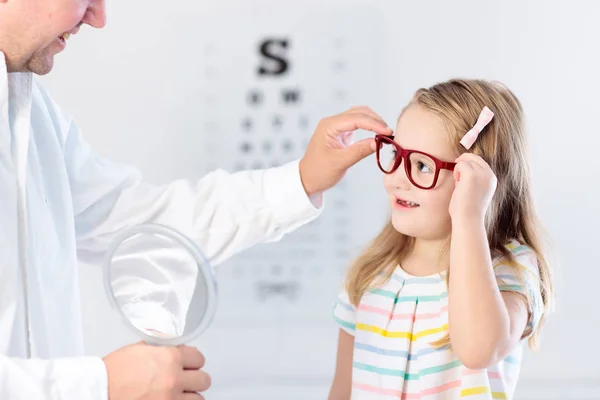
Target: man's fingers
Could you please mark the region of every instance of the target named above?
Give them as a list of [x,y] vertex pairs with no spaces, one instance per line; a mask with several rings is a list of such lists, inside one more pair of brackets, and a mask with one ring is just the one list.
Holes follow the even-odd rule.
[[207,390],[211,385],[211,379],[209,374],[202,370],[187,370],[182,372],[182,378],[181,382],[183,391],[186,392],[202,392]]
[[365,114],[373,118],[381,121],[385,123],[383,119],[383,118],[376,113],[371,109],[369,107],[363,106],[354,106],[356,107],[352,107],[346,112],[343,114],[355,114],[360,113]]
[[343,168],[347,169],[354,165],[358,162],[370,155],[374,152],[373,145],[372,147],[373,139],[369,138],[358,141],[347,148],[343,150],[343,154],[342,158],[344,163]]
[[374,132],[378,134],[389,135],[393,132],[384,121],[376,119],[362,113],[357,113],[355,114],[341,114],[332,120],[333,124],[332,124],[337,133],[340,134],[361,129]]
[[183,345],[179,347],[180,352],[181,352],[183,368],[186,369],[199,369],[205,366],[205,358],[201,352],[195,348],[188,346]]
[[368,114],[374,114],[376,115],[374,111],[368,107],[366,106],[353,106],[343,113],[355,113],[360,112]]

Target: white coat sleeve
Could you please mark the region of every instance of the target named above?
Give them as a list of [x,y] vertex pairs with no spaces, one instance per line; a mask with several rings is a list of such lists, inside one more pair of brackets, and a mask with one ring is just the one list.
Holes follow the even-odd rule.
[[131,167],[110,162],[96,154],[82,138],[80,132],[74,123],[70,123],[64,146],[65,157],[72,195],[78,251],[82,261],[93,263],[100,261],[112,235],[122,228],[136,224],[151,222],[161,223],[173,227],[188,236],[196,242],[213,265],[218,264],[235,254],[255,244],[276,241],[292,231],[316,218],[322,209],[315,206],[304,190],[300,177],[298,160],[277,168],[231,173],[219,170],[209,174],[197,182],[178,180],[166,185],[156,186],[143,182],[139,171]]
[[102,359],[93,357],[70,358],[47,360],[10,358],[0,355],[0,397],[4,400],[104,400],[108,399],[106,370]]
[[74,211],[78,250],[82,261],[95,263],[101,260],[95,257],[103,255],[111,235],[120,229],[131,225],[149,222],[161,223],[175,228],[195,241],[213,265],[218,264],[240,251],[258,243],[275,241],[317,217],[322,209],[316,207],[306,194],[301,182],[298,162],[294,161],[283,166],[266,170],[246,171],[231,174],[220,170],[209,174],[197,182],[179,180],[167,185],[157,186],[144,183],[141,175],[136,169],[110,162],[96,154],[84,140],[75,124],[71,122],[65,144],[65,159],[68,171]]
[[[133,168],[108,161],[97,154],[83,139],[78,127],[72,121],[68,126],[64,144],[64,150],[72,197],[79,259],[83,262],[97,264],[101,261],[114,233],[123,228],[141,223],[154,222],[173,227],[189,237],[196,243],[213,266],[219,264],[233,255],[255,244],[275,241],[317,217],[323,207],[317,208],[305,193],[300,177],[298,160],[281,167],[264,170],[230,173],[220,170],[209,174],[197,182],[178,180],[166,185],[155,186],[144,182],[139,171]],[[165,321],[167,318],[157,318],[156,307],[145,307],[149,304],[137,303],[131,313],[140,319]],[[172,292],[165,301],[176,305],[178,310],[186,310],[190,300]],[[138,273],[138,283],[140,287],[149,283]],[[146,327],[161,331],[161,326],[150,325]],[[173,323],[180,327],[181,319]]]

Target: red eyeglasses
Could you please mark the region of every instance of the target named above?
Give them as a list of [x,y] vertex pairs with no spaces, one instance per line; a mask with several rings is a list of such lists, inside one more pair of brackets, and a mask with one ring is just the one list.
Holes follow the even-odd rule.
[[379,168],[386,174],[391,174],[395,172],[403,160],[406,174],[410,182],[417,187],[425,190],[432,189],[436,185],[439,175],[441,169],[453,171],[456,165],[454,162],[444,162],[426,153],[414,150],[408,150],[404,149],[394,141],[394,136],[376,135],[375,139],[377,151],[377,159]]

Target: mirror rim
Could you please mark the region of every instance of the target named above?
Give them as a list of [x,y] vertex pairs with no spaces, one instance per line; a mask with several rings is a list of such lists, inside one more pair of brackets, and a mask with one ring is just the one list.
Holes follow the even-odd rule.
[[[127,327],[137,336],[141,338],[149,344],[169,346],[175,346],[189,342],[196,338],[208,328],[212,322],[216,312],[218,299],[217,294],[217,283],[213,269],[199,248],[193,241],[176,229],[157,223],[144,223],[125,228],[117,233],[109,246],[104,264],[104,287],[111,306],[116,309]],[[123,241],[135,235],[144,234],[158,234],[176,240],[190,252],[195,260],[200,274],[203,278],[206,294],[206,307],[205,314],[197,327],[187,334],[173,338],[162,338],[149,335],[133,325],[119,306],[113,292],[111,282],[111,271],[112,257]]]

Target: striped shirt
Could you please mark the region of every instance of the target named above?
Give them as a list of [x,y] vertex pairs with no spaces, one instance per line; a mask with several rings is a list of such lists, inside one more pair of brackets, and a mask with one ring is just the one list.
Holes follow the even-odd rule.
[[530,316],[524,336],[515,349],[503,360],[485,370],[470,370],[464,367],[449,347],[438,348],[429,344],[446,336],[448,327],[448,297],[445,273],[424,277],[412,276],[398,266],[389,280],[378,288],[371,289],[363,295],[358,308],[351,305],[347,293],[342,290],[334,309],[334,317],[342,329],[354,336],[352,384],[352,400],[433,399],[458,399],[464,397],[474,400],[493,399],[511,399],[518,379],[523,345],[536,328],[543,311],[536,256],[530,248],[514,241],[506,245],[514,255],[522,270],[520,278],[508,264],[496,261],[493,265],[500,291],[512,291],[528,295],[531,300],[529,306]]

